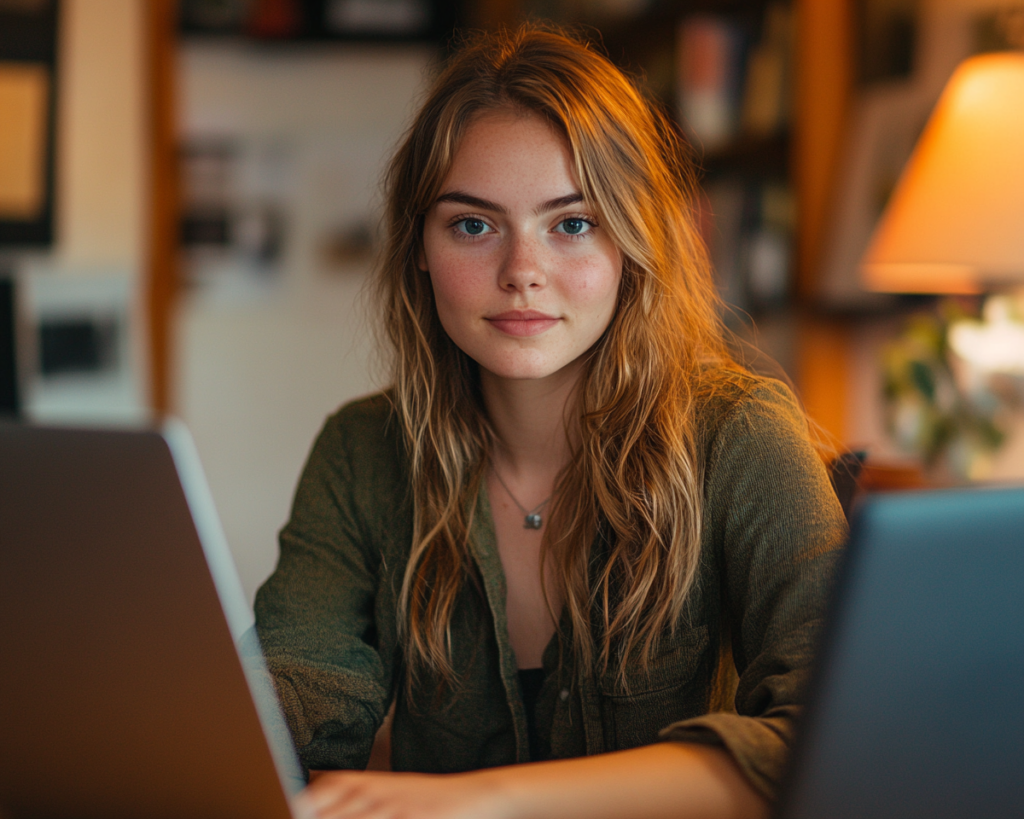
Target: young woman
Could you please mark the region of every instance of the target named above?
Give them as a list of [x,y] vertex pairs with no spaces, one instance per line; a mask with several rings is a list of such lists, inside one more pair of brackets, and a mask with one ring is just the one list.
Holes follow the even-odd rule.
[[[752,376],[729,358],[704,249],[695,228],[690,177],[672,127],[606,59],[564,34],[528,26],[512,34],[492,35],[460,50],[437,80],[387,172],[387,247],[378,271],[383,323],[393,348],[393,388],[345,407],[326,423],[300,481],[277,568],[256,597],[257,631],[303,764],[313,776],[300,804],[316,818],[761,816],[773,798],[786,754],[834,556],[845,535],[844,520],[793,396],[780,383]],[[392,704],[391,772],[364,772],[375,734]],[[731,708],[712,711],[721,664],[731,656],[739,676]]]

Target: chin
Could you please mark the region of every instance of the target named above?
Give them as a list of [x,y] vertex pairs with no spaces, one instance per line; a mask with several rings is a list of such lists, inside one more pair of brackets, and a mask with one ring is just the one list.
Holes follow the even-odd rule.
[[481,369],[485,370],[493,377],[505,380],[516,381],[542,380],[562,372],[565,368],[573,363],[575,359],[568,361],[563,360],[553,361],[544,359],[540,360],[535,359],[523,361],[479,361]]

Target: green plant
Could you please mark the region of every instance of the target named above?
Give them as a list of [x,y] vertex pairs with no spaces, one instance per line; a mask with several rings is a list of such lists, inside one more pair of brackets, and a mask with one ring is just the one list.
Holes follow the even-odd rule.
[[976,318],[977,313],[962,302],[950,300],[939,303],[935,311],[916,315],[909,319],[902,333],[882,350],[883,388],[888,429],[900,447],[920,457],[929,469],[945,471],[958,478],[978,478],[988,459],[1005,442],[1004,399],[982,378],[972,377],[967,364],[953,354],[949,344],[949,330],[955,322]]

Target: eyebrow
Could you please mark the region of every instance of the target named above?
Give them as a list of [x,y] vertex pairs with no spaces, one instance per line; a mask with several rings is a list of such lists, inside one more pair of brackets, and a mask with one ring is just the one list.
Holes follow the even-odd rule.
[[[442,194],[436,199],[434,204],[447,203],[460,204],[482,210],[486,210],[503,214],[507,214],[506,208],[488,200],[457,190]],[[584,197],[578,191],[561,197],[554,198],[543,203],[534,211],[538,215],[557,209],[582,202]]]

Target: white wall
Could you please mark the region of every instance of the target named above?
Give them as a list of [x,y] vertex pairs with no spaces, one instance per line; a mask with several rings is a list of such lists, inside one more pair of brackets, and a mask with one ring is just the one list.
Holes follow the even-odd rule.
[[178,324],[176,399],[179,411],[193,432],[249,599],[276,561],[276,533],[286,520],[295,483],[313,439],[326,416],[345,401],[374,389],[371,332],[359,299],[367,277],[366,264],[332,269],[323,262],[319,250],[328,230],[375,212],[374,202],[382,163],[407,123],[431,53],[421,48],[381,49],[346,46],[247,47],[223,43],[191,41],[180,50],[180,120],[183,138],[228,137],[249,145],[275,145],[289,156],[280,183],[290,216],[283,263],[278,280],[265,287],[231,287],[189,293],[182,303]]
[[62,3],[57,158],[57,221],[58,243],[54,249],[55,261],[63,267],[121,267],[138,273],[144,252],[146,131],[144,104],[144,24],[142,0],[66,0]]
[[22,277],[26,318],[30,325],[43,313],[117,311],[124,321],[121,362],[117,371],[98,378],[73,378],[44,383],[35,378],[31,331],[26,334],[26,411],[35,418],[50,421],[139,421],[147,417],[145,340],[141,284],[146,240],[147,142],[144,88],[145,0],[63,0],[59,27],[55,168],[55,242],[49,250],[20,252],[13,261]]

